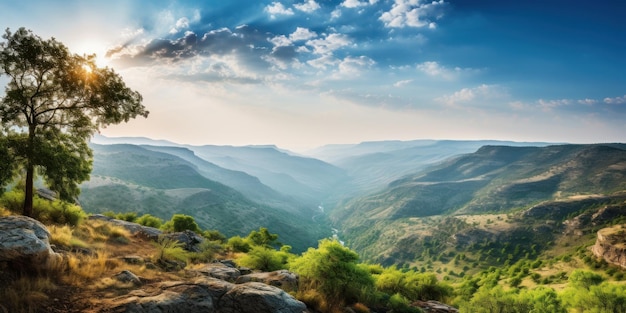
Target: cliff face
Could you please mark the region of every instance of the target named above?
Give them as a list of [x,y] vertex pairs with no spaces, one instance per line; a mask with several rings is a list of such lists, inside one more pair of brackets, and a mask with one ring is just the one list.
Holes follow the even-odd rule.
[[597,234],[597,239],[595,244],[592,248],[593,253],[598,257],[603,259],[609,263],[617,265],[626,268],[626,225],[617,225],[612,227],[601,229]]

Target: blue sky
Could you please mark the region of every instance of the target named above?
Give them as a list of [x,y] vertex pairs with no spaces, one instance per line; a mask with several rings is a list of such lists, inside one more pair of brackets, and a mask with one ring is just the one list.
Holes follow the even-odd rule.
[[626,25],[623,21],[626,3],[620,0],[604,1],[387,0],[205,1],[34,1],[0,2],[0,24],[13,30],[25,26],[44,38],[55,37],[76,53],[97,53],[102,66],[110,66],[123,76],[129,86],[141,92],[151,116],[103,129],[102,134],[109,136],[141,136],[193,144],[272,144],[298,151],[330,143],[352,143],[375,140],[448,139],[490,139],[589,143],[594,142],[624,142],[626,131]]

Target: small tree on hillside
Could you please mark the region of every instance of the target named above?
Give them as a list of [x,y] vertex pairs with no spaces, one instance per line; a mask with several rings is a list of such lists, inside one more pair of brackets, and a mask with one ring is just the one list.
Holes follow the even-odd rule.
[[[138,116],[147,117],[148,113],[143,105],[141,95],[127,87],[119,75],[109,68],[98,68],[95,64],[95,55],[82,56],[71,54],[65,45],[53,39],[44,40],[23,27],[12,34],[8,28],[0,45],[0,75],[8,76],[9,82],[5,89],[5,94],[0,100],[0,139],[4,146],[1,150],[9,153],[2,158],[10,160],[13,166],[23,167],[25,175],[25,195],[23,215],[32,216],[33,194],[33,182],[36,169],[50,188],[58,193],[62,200],[73,200],[79,193],[78,184],[88,179],[91,171],[92,153],[87,144],[91,135],[102,127],[127,121]],[[3,185],[8,181],[4,176],[0,178]]]

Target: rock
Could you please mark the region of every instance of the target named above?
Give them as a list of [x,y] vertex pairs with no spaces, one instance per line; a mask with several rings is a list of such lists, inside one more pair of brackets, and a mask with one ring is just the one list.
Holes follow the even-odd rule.
[[112,312],[147,313],[153,313],[166,312],[170,313],[203,312],[219,312],[216,305],[220,298],[230,290],[233,285],[227,282],[222,281],[215,279],[205,278],[191,282],[186,282],[178,281],[161,283],[155,291],[148,292],[144,290],[135,290],[126,295],[117,298],[113,302]]
[[136,286],[141,286],[142,282],[140,278],[133,273],[127,270],[124,270],[119,273],[115,275],[114,276],[115,279],[121,282],[126,283],[131,283]]
[[186,231],[164,234],[163,237],[178,241],[184,245],[183,248],[188,251],[193,252],[201,252],[200,244],[204,242],[205,239],[201,236],[194,232],[189,230],[184,230]]
[[272,272],[266,272],[254,273],[241,276],[237,278],[236,283],[239,284],[250,282],[261,282],[273,286],[277,287],[285,291],[290,292],[296,292],[298,289],[298,277],[295,273],[285,270],[280,270]]
[[606,262],[617,265],[623,268],[626,268],[626,225],[617,225],[612,227],[602,229],[597,232],[597,237],[595,245],[591,248],[594,255],[605,260]]
[[106,221],[114,225],[122,227],[131,232],[131,234],[148,239],[153,241],[157,241],[159,237],[162,233],[162,231],[156,228],[140,225],[139,224],[116,219],[99,214],[89,215],[89,219]]
[[413,303],[413,307],[414,306],[419,308],[426,313],[457,313],[460,311],[459,310],[455,308],[445,304],[432,300],[428,300],[430,301],[417,301]]
[[128,264],[140,265],[145,263],[145,262],[144,258],[141,257],[136,255],[127,255],[129,256],[125,256],[119,257],[120,260]]
[[287,293],[281,289],[261,283],[255,282],[251,282],[237,285],[227,292],[221,299],[219,303],[219,313],[226,313],[271,312],[280,313],[299,313],[306,312],[306,305]]
[[24,216],[8,216],[0,218],[0,262],[8,262],[17,264],[28,267],[25,269],[44,270],[54,268],[62,259],[61,255],[54,252],[51,247],[49,242],[50,234],[46,227],[37,220]]
[[195,269],[194,271],[203,275],[227,281],[232,283],[236,281],[241,275],[240,271],[236,268],[231,267],[218,262],[214,263],[210,263],[206,264],[203,268]]

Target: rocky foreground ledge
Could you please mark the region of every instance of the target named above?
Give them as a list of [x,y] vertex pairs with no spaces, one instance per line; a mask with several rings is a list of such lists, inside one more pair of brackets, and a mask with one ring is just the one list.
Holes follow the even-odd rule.
[[[223,260],[210,263],[197,264],[182,271],[180,276],[164,275],[162,279],[147,279],[136,275],[130,270],[122,270],[108,279],[118,281],[128,287],[114,294],[87,300],[88,304],[75,309],[71,303],[59,310],[55,308],[52,312],[93,312],[168,313],[185,312],[235,313],[262,312],[291,313],[313,312],[305,304],[292,296],[298,289],[298,276],[294,273],[284,270],[269,272],[252,272],[248,269],[238,267],[231,260]],[[68,258],[70,252],[50,246],[50,233],[45,225],[33,219],[23,216],[0,217],[0,263],[6,264],[3,268],[17,272],[29,271],[37,273],[56,268]],[[141,238],[147,242],[156,240],[160,236],[167,236],[182,242],[188,251],[196,251],[204,238],[192,232],[162,234],[160,230],[110,218],[100,215],[96,215],[89,218],[105,221],[125,228],[136,238]],[[455,308],[433,301],[415,303],[425,312],[436,313],[459,312]],[[151,266],[149,259],[134,254],[117,258],[124,264],[128,264],[129,269],[136,265]]]

